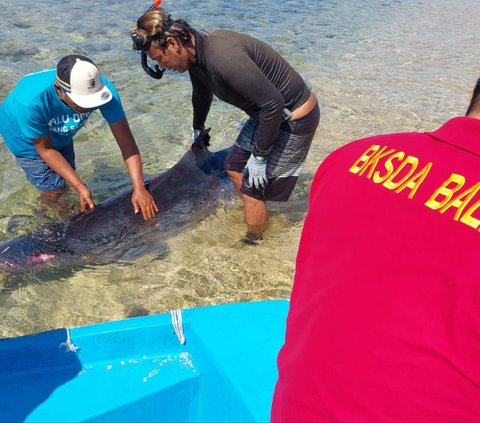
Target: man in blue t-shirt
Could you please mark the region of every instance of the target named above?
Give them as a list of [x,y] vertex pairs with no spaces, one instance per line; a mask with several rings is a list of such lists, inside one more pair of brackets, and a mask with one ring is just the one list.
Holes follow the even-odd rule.
[[153,218],[159,209],[144,184],[140,154],[123,109],[119,95],[111,82],[100,74],[98,67],[87,57],[79,55],[69,55],[62,58],[55,69],[40,71],[21,78],[13,90],[0,106],[0,131],[7,146],[25,173],[29,181],[41,191],[41,200],[47,203],[52,203],[63,193],[67,181],[77,193],[82,211],[95,207],[90,190],[75,171],[75,157],[73,145],[73,136],[82,128],[92,112],[98,108],[108,123],[121,151],[133,185],[132,203],[135,213],[141,212],[145,220]]

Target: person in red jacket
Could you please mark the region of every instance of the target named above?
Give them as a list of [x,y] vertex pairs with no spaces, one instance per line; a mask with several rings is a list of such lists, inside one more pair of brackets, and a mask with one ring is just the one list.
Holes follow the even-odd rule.
[[272,421],[480,421],[480,269],[478,265],[480,246],[480,78],[474,89],[466,117],[454,117],[434,132],[382,135],[354,141],[332,153],[318,169],[311,187],[309,209],[301,236],[284,344],[278,356],[278,379],[275,390],[271,415]]

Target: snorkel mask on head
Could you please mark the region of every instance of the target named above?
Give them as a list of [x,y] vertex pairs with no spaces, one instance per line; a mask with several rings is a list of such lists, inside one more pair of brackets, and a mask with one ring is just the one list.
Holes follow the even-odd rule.
[[[145,50],[149,49],[152,42],[155,41],[156,37],[145,36],[138,34],[135,30],[130,32],[133,43],[133,49],[141,52],[141,63],[142,67],[147,74],[151,77],[155,79],[162,79],[165,69],[160,69],[157,63],[154,68],[151,68],[148,64],[148,58]],[[161,4],[162,0],[155,0],[155,2],[149,7],[145,13],[155,9]]]

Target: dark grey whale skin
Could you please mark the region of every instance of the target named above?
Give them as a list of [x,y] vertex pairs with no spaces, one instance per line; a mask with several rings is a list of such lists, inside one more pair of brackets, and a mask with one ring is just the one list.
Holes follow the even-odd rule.
[[0,268],[13,273],[48,267],[66,267],[77,264],[99,264],[117,261],[124,262],[153,251],[159,256],[167,252],[166,239],[197,224],[215,210],[219,199],[229,188],[228,178],[223,166],[229,148],[216,152],[210,152],[208,148],[192,145],[182,158],[170,169],[148,180],[145,185],[154,198],[160,210],[156,217],[149,221],[145,221],[140,213],[135,215],[130,199],[132,191],[125,191],[99,204],[92,211],[79,213],[64,221],[42,226],[35,232],[10,240],[0,246]]

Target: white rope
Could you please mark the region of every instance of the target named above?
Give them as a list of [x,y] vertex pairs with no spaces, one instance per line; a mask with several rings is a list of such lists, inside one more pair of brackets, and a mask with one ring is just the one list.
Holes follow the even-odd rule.
[[59,349],[61,347],[65,347],[67,351],[73,352],[77,352],[79,348],[78,346],[77,348],[71,340],[70,334],[69,327],[66,327],[67,336],[67,340],[59,345]]
[[184,345],[186,341],[183,331],[182,312],[180,309],[176,309],[171,311],[172,323],[176,334],[181,344]]

